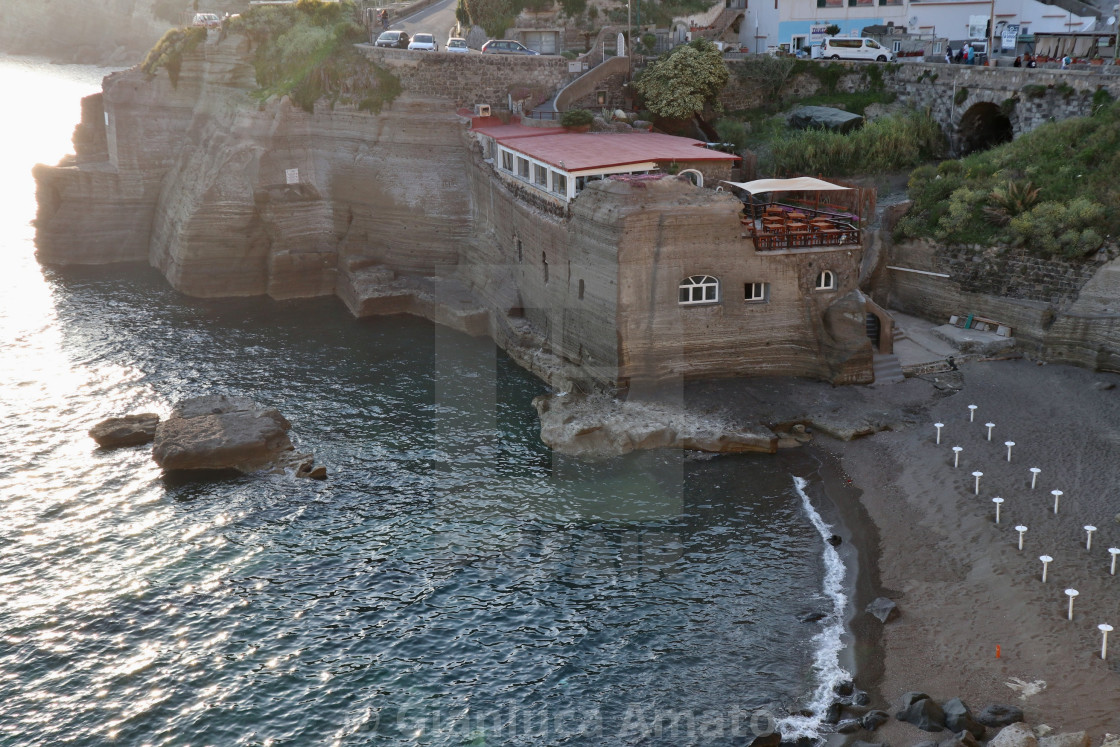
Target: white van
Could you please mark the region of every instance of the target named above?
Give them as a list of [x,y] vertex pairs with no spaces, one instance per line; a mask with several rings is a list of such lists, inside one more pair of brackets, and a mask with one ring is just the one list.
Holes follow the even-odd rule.
[[823,40],[820,54],[822,58],[835,59],[870,60],[885,62],[894,60],[894,53],[873,39],[867,38],[856,38],[830,37]]

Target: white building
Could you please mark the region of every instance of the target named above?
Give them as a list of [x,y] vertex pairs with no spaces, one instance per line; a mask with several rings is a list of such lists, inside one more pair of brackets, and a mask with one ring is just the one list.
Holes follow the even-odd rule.
[[866,26],[889,25],[904,27],[909,33],[948,38],[952,41],[985,38],[986,26],[991,23],[991,33],[998,42],[1005,28],[1018,26],[1018,36],[1023,37],[1038,32],[1060,32],[1081,30],[1094,20],[1035,0],[779,0],[747,0],[746,10],[747,16],[741,34],[742,45],[754,52],[764,52],[769,47],[786,45],[789,50],[807,49],[824,38],[824,29],[833,24],[839,27],[841,36],[858,37]]

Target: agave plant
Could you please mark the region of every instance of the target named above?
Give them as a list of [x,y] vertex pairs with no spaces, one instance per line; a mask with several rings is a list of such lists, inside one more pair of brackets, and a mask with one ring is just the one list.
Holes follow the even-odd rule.
[[984,207],[984,211],[990,221],[998,225],[1007,225],[1012,218],[1028,211],[1038,202],[1039,190],[1030,180],[1010,180],[1003,186],[997,187],[988,195],[988,204]]

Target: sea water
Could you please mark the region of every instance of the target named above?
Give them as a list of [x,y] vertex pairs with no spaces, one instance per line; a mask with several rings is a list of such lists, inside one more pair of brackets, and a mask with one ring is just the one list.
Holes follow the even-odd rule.
[[[643,453],[591,463],[561,458],[541,444],[531,399],[547,389],[491,345],[406,316],[355,321],[334,298],[282,303],[262,299],[198,300],[181,296],[149,267],[41,268],[33,257],[34,162],[56,163],[69,148],[81,96],[97,91],[104,70],[0,56],[0,79],[10,100],[26,102],[19,117],[1,117],[3,198],[0,209],[0,611],[0,745],[721,745],[777,727],[787,736],[820,734],[819,719],[789,713],[820,706],[843,673],[836,661],[844,642],[844,572],[806,488],[768,455],[692,458],[672,452]],[[102,418],[144,411],[165,415],[182,398],[207,393],[245,395],[286,414],[299,449],[311,452],[330,474],[322,483],[279,473],[205,480],[162,475],[145,447],[100,451],[86,432]],[[819,623],[800,622],[809,611],[826,615]]]

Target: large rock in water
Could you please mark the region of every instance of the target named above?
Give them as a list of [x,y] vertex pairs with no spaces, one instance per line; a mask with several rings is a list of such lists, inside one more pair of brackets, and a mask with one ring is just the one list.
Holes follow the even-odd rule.
[[1038,747],[1038,741],[1030,727],[1020,722],[1016,722],[1004,728],[988,743],[988,747]]
[[142,413],[116,418],[109,418],[95,425],[88,433],[97,442],[100,447],[107,449],[150,443],[154,438],[157,426],[160,419],[158,414],[150,413]]
[[860,127],[863,123],[863,117],[859,115],[844,110],[831,107],[815,106],[803,106],[793,110],[788,119],[790,127],[797,129],[824,129],[844,133],[852,131]]
[[262,407],[245,397],[228,397],[220,395],[209,395],[185,400],[178,404],[168,419],[157,426],[152,459],[165,470],[237,470],[246,472],[294,461],[297,457],[288,435],[290,424],[276,409]]

